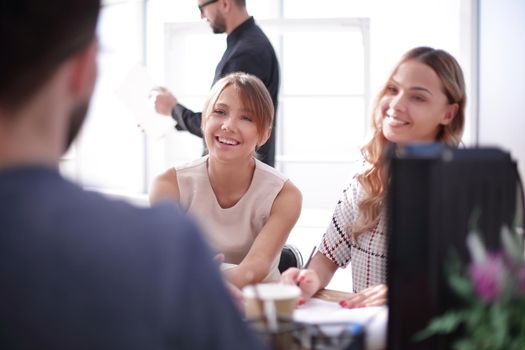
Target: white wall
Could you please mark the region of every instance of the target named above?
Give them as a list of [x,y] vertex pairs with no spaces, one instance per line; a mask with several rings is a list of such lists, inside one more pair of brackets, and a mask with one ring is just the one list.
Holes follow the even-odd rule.
[[525,94],[525,0],[480,0],[480,65],[479,88],[479,144],[484,145],[495,145],[511,151],[514,158],[518,160],[521,174],[525,174],[525,114],[524,110]]

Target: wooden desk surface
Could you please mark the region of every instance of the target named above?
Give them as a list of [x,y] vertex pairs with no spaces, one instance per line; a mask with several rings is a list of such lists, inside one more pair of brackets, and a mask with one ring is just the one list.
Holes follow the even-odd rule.
[[312,297],[327,301],[336,302],[338,303],[341,299],[349,297],[352,293],[334,290],[328,289],[321,289]]

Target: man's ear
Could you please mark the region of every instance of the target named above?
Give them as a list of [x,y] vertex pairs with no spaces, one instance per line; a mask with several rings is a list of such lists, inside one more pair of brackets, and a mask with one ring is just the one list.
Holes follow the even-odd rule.
[[97,63],[98,43],[95,39],[88,45],[79,51],[76,55],[72,57],[72,72],[70,82],[71,91],[76,96],[88,97],[92,94],[95,84],[97,73]]
[[457,114],[459,107],[460,106],[456,103],[453,103],[447,107],[447,110],[444,117],[441,122],[442,125],[446,125],[450,124]]
[[223,11],[227,13],[227,12],[231,11],[232,4],[232,0],[219,0],[219,5]]

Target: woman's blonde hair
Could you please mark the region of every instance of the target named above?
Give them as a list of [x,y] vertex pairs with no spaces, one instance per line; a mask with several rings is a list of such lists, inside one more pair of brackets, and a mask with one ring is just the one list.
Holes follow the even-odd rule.
[[274,112],[274,106],[270,95],[267,89],[260,79],[253,75],[245,73],[237,72],[225,76],[216,82],[211,89],[210,93],[204,105],[202,116],[201,127],[203,130],[207,119],[212,112],[219,97],[226,87],[231,86],[235,88],[240,98],[244,108],[250,110],[259,135],[261,137],[267,133],[272,127]]
[[382,113],[380,103],[386,92],[389,83],[400,65],[408,61],[416,61],[424,64],[431,68],[438,76],[443,86],[443,91],[447,98],[449,104],[457,104],[458,108],[454,118],[449,124],[443,125],[437,135],[436,140],[455,147],[459,146],[464,127],[466,97],[464,77],[460,66],[454,57],[445,51],[426,47],[416,47],[405,54],[394,68],[385,84],[375,99],[371,112],[373,133],[370,141],[361,148],[361,152],[367,164],[367,169],[358,175],[357,179],[364,189],[365,195],[358,205],[359,214],[355,223],[349,228],[351,233],[354,237],[366,231],[373,229],[378,223],[384,207],[384,200],[386,196],[386,190],[388,183],[388,174],[384,158],[385,149],[388,143],[382,132]]

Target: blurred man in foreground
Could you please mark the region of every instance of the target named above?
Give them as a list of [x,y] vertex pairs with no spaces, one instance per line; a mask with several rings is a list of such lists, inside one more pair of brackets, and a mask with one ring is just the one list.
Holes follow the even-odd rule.
[[6,0],[0,4],[0,30],[3,51],[0,60],[0,349],[255,349],[261,347],[243,322],[222,281],[219,271],[193,222],[173,206],[166,205],[148,209],[136,208],[123,202],[111,201],[82,189],[61,177],[58,170],[60,157],[74,139],[82,124],[95,85],[97,46],[95,31],[101,0]]

